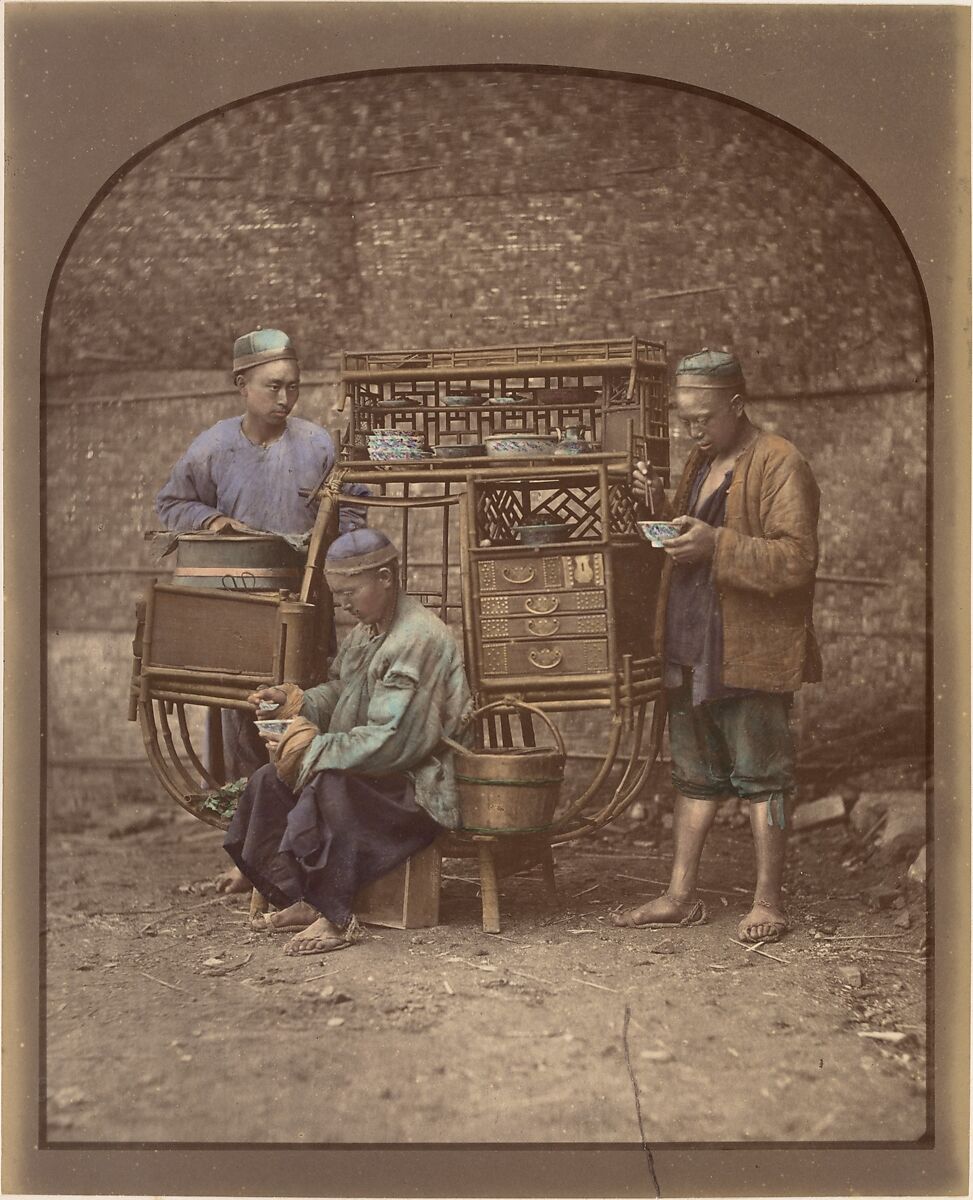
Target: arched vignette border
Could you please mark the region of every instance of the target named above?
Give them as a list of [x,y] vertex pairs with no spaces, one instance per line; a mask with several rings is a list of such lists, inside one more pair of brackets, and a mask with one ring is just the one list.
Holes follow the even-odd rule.
[[[488,62],[380,68],[318,76],[269,88],[214,107],[178,125],[137,151],[107,178],[81,213],[58,257],[45,298],[40,339],[40,487],[40,524],[38,535],[41,559],[39,598],[42,613],[47,613],[47,538],[44,519],[47,484],[47,387],[46,358],[51,311],[64,266],[85,222],[120,181],[155,150],[206,120],[266,99],[317,86],[385,76],[474,73],[495,73],[582,77],[653,86],[698,96],[735,108],[787,131],[839,166],[884,217],[912,269],[922,306],[925,341],[926,418],[926,473],[928,478],[932,457],[934,426],[934,338],[928,297],[916,259],[898,223],[882,199],[854,168],[817,138],[771,112],[727,94],[697,85],[641,73],[559,65]],[[904,1145],[920,1147],[933,1145],[935,1023],[932,1018],[934,982],[931,968],[926,977],[926,1018],[929,1065],[926,1099],[927,1130],[917,1142],[746,1142],[746,1148],[779,1150],[791,1145],[809,1151],[819,1147],[857,1147],[901,1149]],[[923,695],[925,711],[926,775],[931,780],[934,752],[933,695],[933,517],[931,488],[926,489],[925,673]],[[38,1100],[39,1147],[48,1148],[136,1149],[172,1145],[182,1148],[212,1148],[213,1143],[95,1142],[46,1141],[44,1051],[46,1047],[46,1007],[42,1002],[39,1013],[40,1085]],[[42,912],[46,903],[47,777],[46,754],[40,759],[40,875],[39,898]],[[46,721],[48,685],[45,646],[46,623],[42,618],[42,643],[39,649],[42,729]],[[926,783],[927,845],[934,849],[933,786]],[[46,996],[46,945],[40,941],[38,996]],[[696,1142],[694,1148],[731,1149],[742,1145],[736,1142]],[[271,1142],[273,1149],[318,1149],[301,1143]],[[927,904],[927,936],[934,928],[934,901],[931,894]],[[569,1143],[567,1149],[603,1149],[603,1143]],[[535,1143],[503,1143],[504,1149],[535,1149]],[[680,1149],[687,1143],[653,1143],[658,1147]],[[371,1147],[372,1143],[342,1143],[347,1149]],[[251,1143],[218,1143],[222,1148],[249,1147]],[[440,1143],[408,1143],[412,1148],[434,1148]]]

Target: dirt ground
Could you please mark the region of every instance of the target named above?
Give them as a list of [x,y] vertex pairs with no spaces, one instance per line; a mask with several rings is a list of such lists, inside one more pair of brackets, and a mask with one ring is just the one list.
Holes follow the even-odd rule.
[[536,1143],[637,1143],[640,1137],[630,1069],[637,1080],[647,1143],[913,1141],[925,1133],[926,929],[923,891],[905,880],[906,864],[877,863],[846,824],[815,829],[792,837],[789,904],[794,930],[762,954],[733,943],[752,873],[752,842],[742,815],[720,821],[711,834],[702,876],[709,921],[701,927],[656,931],[616,931],[607,920],[611,909],[657,891],[667,875],[669,836],[657,812],[557,850],[560,910],[545,901],[539,870],[501,882],[502,934],[481,933],[475,868],[469,860],[445,860],[440,925],[422,930],[371,929],[365,942],[339,953],[295,960],[282,954],[282,936],[250,932],[245,899],[215,896],[212,880],[223,861],[219,834],[162,800],[52,822],[47,855],[46,964],[47,1138],[50,1143]]

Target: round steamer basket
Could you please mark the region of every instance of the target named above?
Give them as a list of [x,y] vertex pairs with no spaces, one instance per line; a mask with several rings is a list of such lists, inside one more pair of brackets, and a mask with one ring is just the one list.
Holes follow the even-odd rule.
[[298,591],[302,581],[304,557],[283,539],[272,534],[210,534],[204,532],[182,535],[177,539],[176,562],[172,582],[177,585],[245,591]]
[[535,706],[511,699],[489,704],[473,712],[471,720],[497,709],[514,708],[536,714],[548,725],[558,749],[532,748],[491,748],[469,749],[448,738],[441,739],[453,750],[460,812],[460,827],[467,831],[485,833],[518,833],[543,831],[552,821],[562,786],[566,754],[563,740],[557,728],[543,711]]

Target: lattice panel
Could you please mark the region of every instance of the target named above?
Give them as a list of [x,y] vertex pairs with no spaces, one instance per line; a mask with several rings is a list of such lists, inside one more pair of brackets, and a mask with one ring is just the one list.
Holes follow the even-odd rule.
[[628,483],[614,483],[609,485],[609,532],[624,534],[637,533],[635,506]]
[[600,492],[597,486],[588,486],[576,484],[569,490],[559,490],[534,503],[532,511],[536,515],[552,515],[574,526],[569,535],[571,539],[601,538]]
[[514,527],[523,523],[525,515],[524,499],[521,493],[508,490],[483,489],[479,494],[476,510],[477,539],[481,542],[486,539],[496,545],[509,544],[516,541]]
[[605,388],[605,401],[607,407],[630,405],[634,402],[628,397],[628,390],[629,382],[627,376],[620,379],[606,379]]

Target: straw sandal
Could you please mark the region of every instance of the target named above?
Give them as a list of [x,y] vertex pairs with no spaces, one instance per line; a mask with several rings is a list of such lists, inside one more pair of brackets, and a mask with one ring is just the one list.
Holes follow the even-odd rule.
[[618,914],[613,915],[612,920],[613,925],[618,928],[647,929],[668,929],[700,925],[706,923],[707,917],[705,905],[702,900],[697,899],[690,911],[685,917],[679,920],[668,921],[640,922],[620,920]]
[[285,944],[283,948],[285,954],[292,956],[306,956],[322,954],[347,948],[354,944],[353,941],[343,936],[334,935],[318,937],[311,939],[293,939]]
[[[741,942],[750,943],[777,942],[790,929],[789,919],[783,908],[776,904],[771,904],[755,899],[749,913],[745,914],[741,920],[737,930],[738,937]],[[762,908],[774,915],[773,919],[766,921],[759,921],[751,920],[751,915],[756,907]],[[771,927],[772,933],[758,936],[749,936],[748,928],[755,925],[767,925]]]

